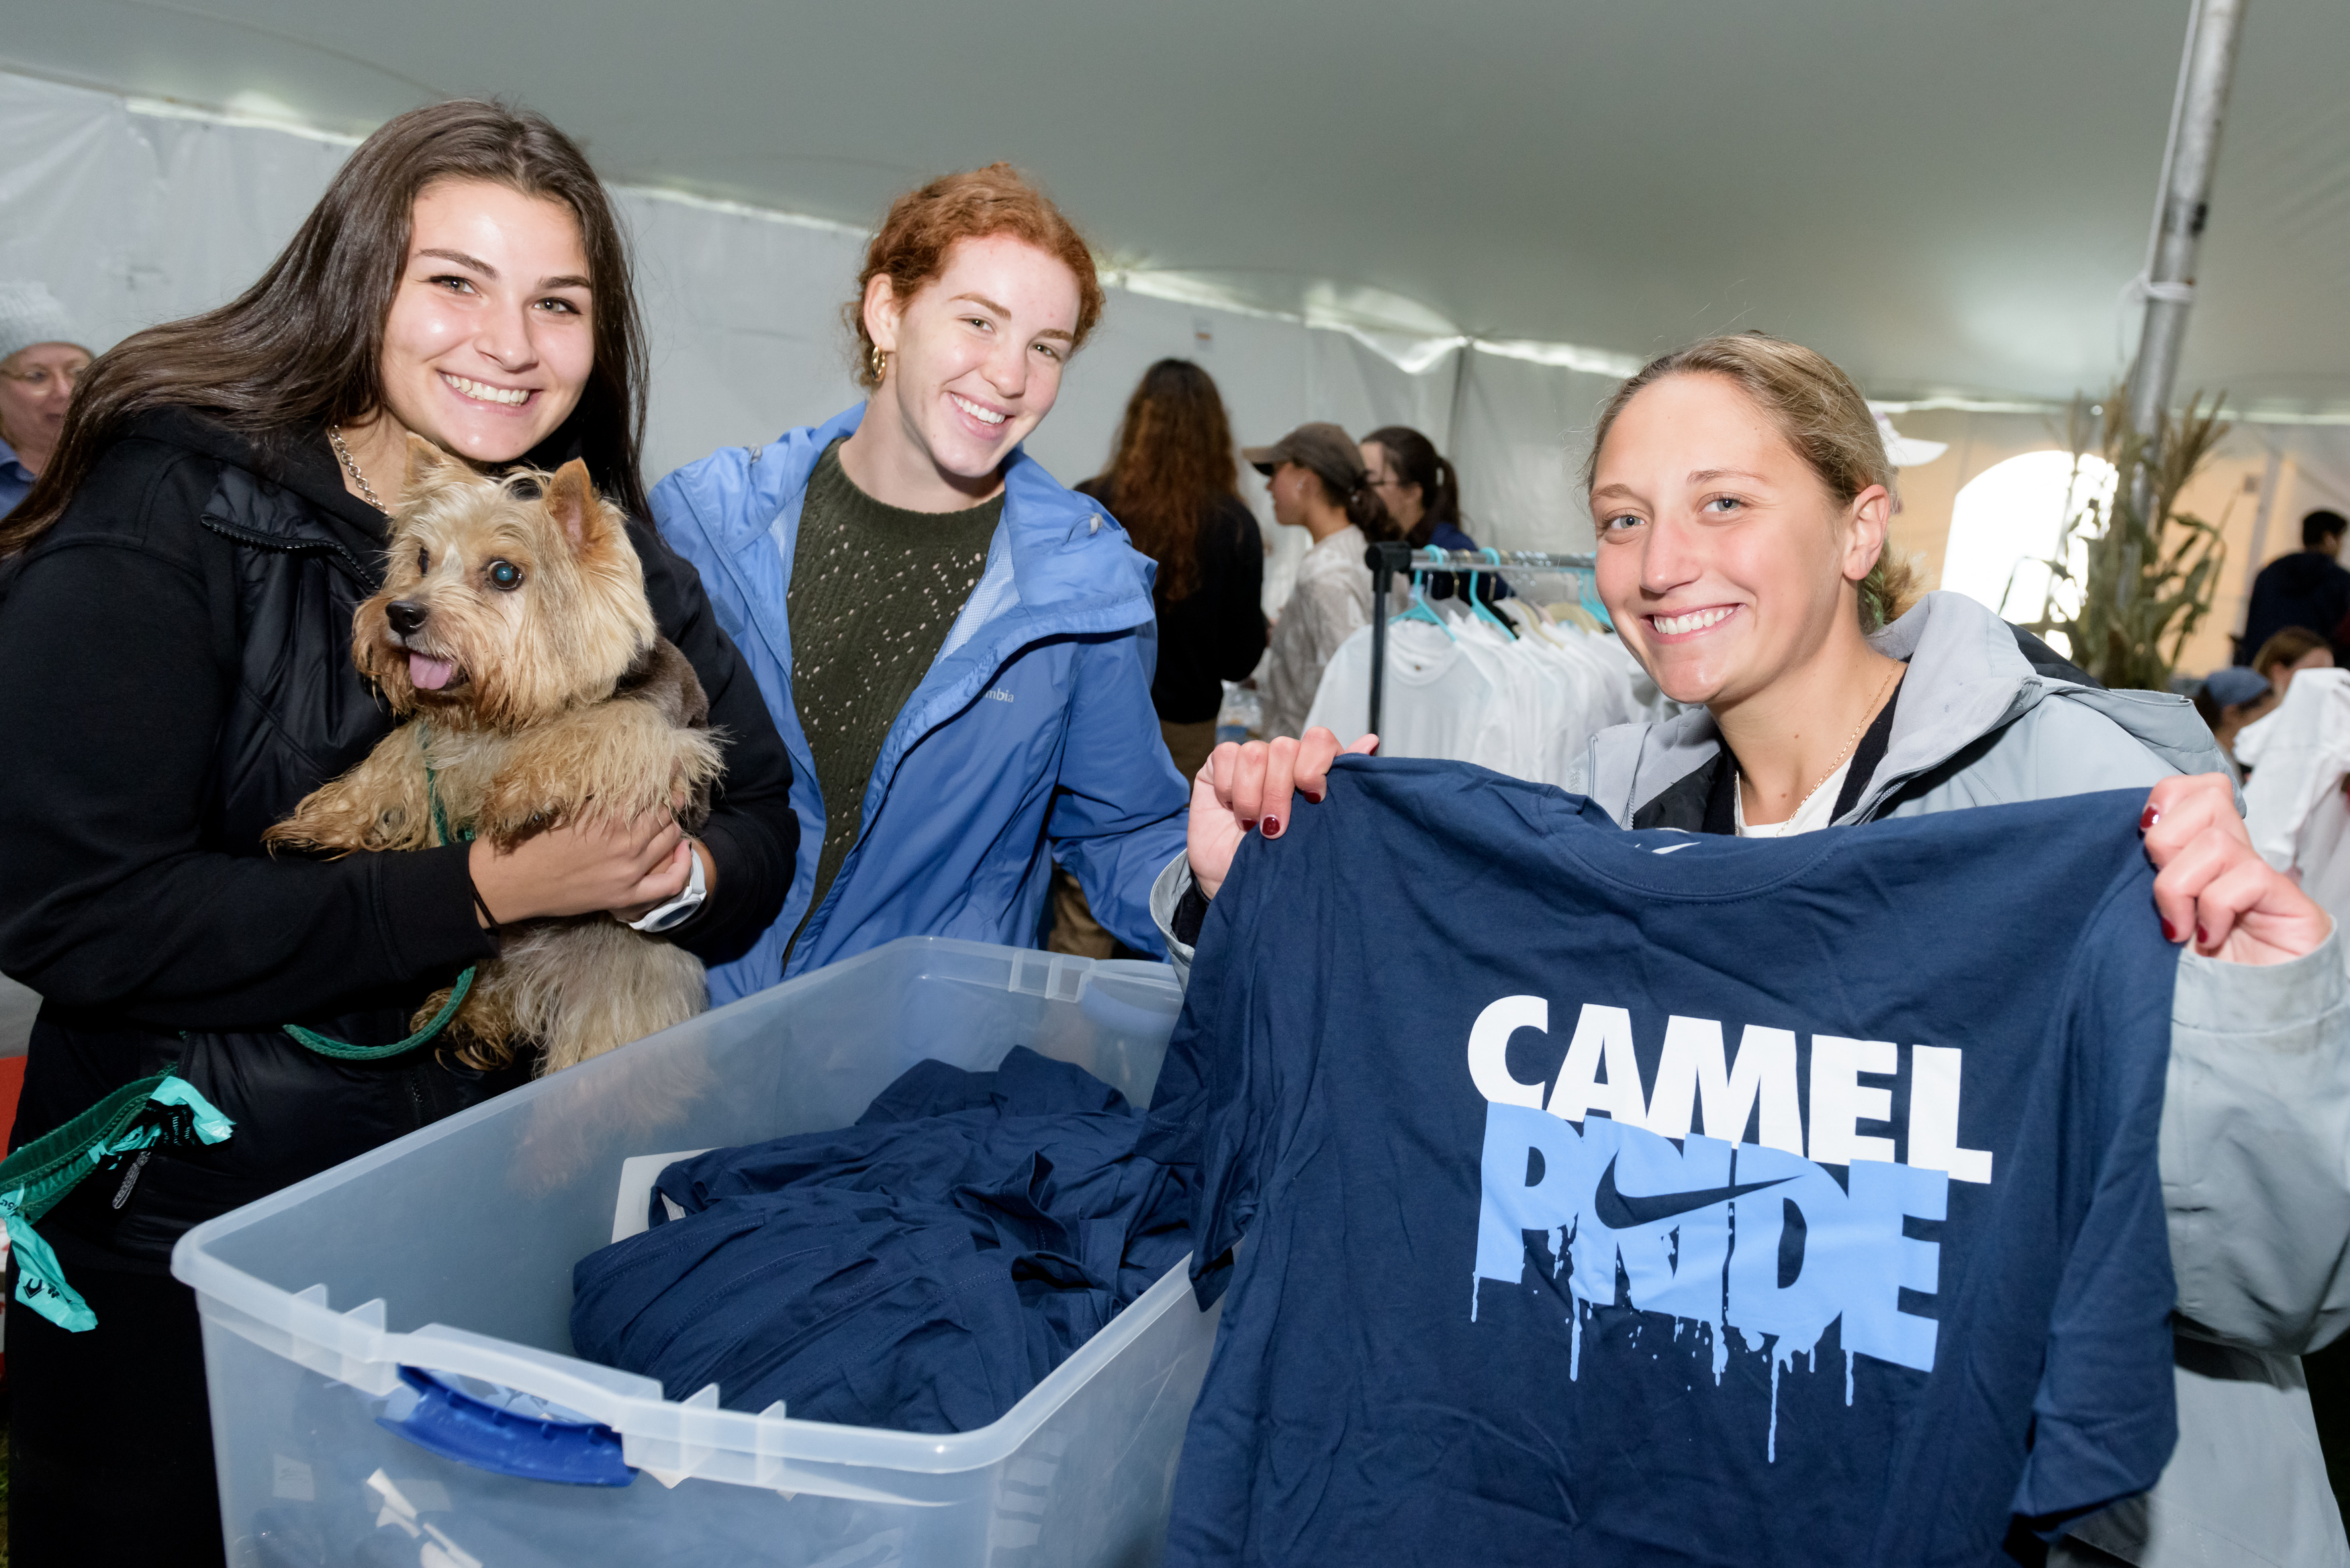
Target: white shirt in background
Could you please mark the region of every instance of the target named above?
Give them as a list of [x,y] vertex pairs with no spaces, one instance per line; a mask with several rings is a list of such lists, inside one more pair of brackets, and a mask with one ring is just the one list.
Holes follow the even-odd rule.
[[[1382,755],[1463,761],[1534,782],[1562,784],[1596,731],[1641,715],[1627,671],[1637,667],[1612,648],[1580,649],[1576,644],[1604,640],[1545,626],[1515,637],[1445,600],[1435,607],[1446,623],[1440,628],[1419,619],[1396,619],[1388,628],[1388,670],[1380,732]],[[1350,636],[1333,657],[1304,724],[1327,726],[1347,744],[1361,737],[1367,726],[1371,632],[1367,626]]]
[[2251,774],[2243,787],[2247,829],[2254,847],[2272,868],[2297,874],[2302,888],[2340,923],[2350,922],[2350,803],[2344,795],[2345,774],[2350,774],[2350,670],[2314,669],[2295,673],[2279,707],[2239,733],[2235,748],[2238,760]]

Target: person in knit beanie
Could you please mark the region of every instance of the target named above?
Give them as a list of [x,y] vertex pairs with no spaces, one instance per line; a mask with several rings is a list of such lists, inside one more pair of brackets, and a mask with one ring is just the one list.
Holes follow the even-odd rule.
[[73,328],[63,308],[41,283],[0,281],[0,517],[5,517],[26,495],[56,447],[74,385],[93,355],[73,339]]

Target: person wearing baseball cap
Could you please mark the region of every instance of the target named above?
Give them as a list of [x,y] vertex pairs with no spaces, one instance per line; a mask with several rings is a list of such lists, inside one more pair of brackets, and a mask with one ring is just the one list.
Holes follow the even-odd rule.
[[89,351],[72,340],[73,328],[63,308],[41,283],[0,281],[0,517],[5,517],[24,499],[57,446],[74,385],[93,357]]
[[1263,737],[1300,736],[1325,669],[1340,644],[1371,617],[1371,577],[1364,558],[1369,541],[1394,536],[1395,529],[1352,438],[1335,423],[1313,422],[1300,426],[1271,446],[1243,449],[1243,459],[1267,478],[1276,524],[1305,529],[1314,542],[1298,567],[1295,589],[1274,627],[1260,689],[1263,701]]
[[2234,742],[2239,732],[2248,724],[2265,715],[2274,705],[2278,695],[2268,678],[2253,670],[2230,665],[2212,671],[2192,694],[2192,701],[2241,783],[2241,767],[2235,759]]

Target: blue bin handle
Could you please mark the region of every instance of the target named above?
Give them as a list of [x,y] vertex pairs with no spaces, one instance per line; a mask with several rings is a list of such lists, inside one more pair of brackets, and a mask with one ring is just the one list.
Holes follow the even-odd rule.
[[398,1376],[420,1395],[414,1408],[400,1419],[379,1416],[378,1424],[427,1450],[473,1468],[515,1478],[574,1485],[619,1487],[631,1484],[637,1473],[624,1462],[620,1435],[603,1424],[537,1418],[502,1408],[469,1394],[417,1367],[401,1365]]

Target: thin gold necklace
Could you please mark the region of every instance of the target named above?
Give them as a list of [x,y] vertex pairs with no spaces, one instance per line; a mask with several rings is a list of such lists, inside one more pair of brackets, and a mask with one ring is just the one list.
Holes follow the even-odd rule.
[[358,487],[364,499],[378,511],[388,514],[390,510],[381,501],[364,475],[344,441],[338,427],[330,426],[328,432],[330,443],[343,467]]
[[1895,670],[1890,673],[1865,711],[1844,748],[1827,771],[1803,797],[1782,822],[1793,822],[1809,802],[1850,758],[1869,724],[1875,718],[1885,697],[1906,667],[1897,661]]

